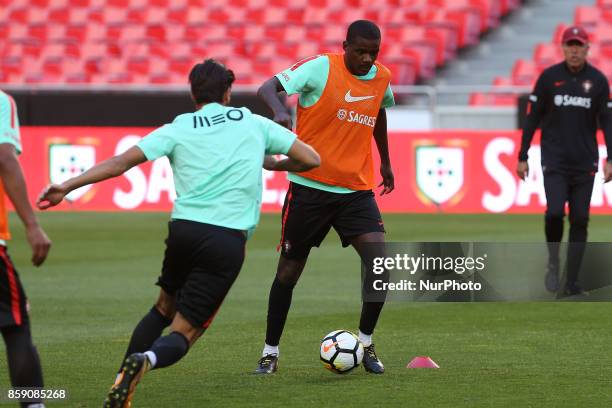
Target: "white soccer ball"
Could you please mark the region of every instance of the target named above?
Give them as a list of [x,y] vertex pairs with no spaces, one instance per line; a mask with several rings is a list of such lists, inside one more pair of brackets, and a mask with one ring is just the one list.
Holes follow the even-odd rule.
[[320,359],[326,368],[331,371],[340,374],[346,373],[350,371],[361,364],[364,353],[364,349],[363,345],[359,340],[357,336],[349,331],[343,330],[337,330],[328,334],[322,339],[320,347]]

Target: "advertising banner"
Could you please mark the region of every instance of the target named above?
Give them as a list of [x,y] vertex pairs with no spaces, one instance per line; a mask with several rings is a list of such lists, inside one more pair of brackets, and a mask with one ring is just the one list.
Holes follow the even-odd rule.
[[[542,213],[546,205],[540,161],[539,134],[535,137],[529,156],[530,174],[526,181],[520,181],[514,172],[520,143],[520,131],[429,131],[425,132],[397,132],[389,134],[389,146],[395,178],[395,191],[377,199],[383,212],[443,213]],[[50,182],[58,183],[85,170],[94,164],[126,150],[147,134],[153,128],[79,127],[21,127],[23,152],[20,158],[28,183],[30,198],[34,200],[43,187]],[[68,201],[56,208],[62,210],[108,211],[136,210],[141,211],[169,211],[175,198],[172,173],[168,160],[163,158],[132,169],[122,176],[93,186],[87,186],[71,193]],[[288,184],[284,173],[262,171],[264,183],[262,200],[264,213],[281,211]],[[601,170],[606,154],[605,146],[600,144],[600,171],[596,176],[592,198],[592,213],[612,213],[612,183],[604,185]],[[379,181],[377,153],[373,143],[376,176]]]

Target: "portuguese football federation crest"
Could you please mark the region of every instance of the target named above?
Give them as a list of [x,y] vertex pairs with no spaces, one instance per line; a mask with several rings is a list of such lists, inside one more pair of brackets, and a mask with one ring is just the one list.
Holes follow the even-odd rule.
[[[59,144],[51,144],[49,147],[49,173],[51,183],[58,184],[79,175],[90,168],[95,164],[95,147],[87,145]],[[77,200],[83,196],[91,189],[91,185],[87,185],[75,190],[70,193],[66,196],[67,200],[72,202]]]
[[416,146],[415,158],[416,162],[416,183],[420,193],[435,205],[440,205],[452,199],[462,188],[464,181],[464,150],[460,147],[430,145]]

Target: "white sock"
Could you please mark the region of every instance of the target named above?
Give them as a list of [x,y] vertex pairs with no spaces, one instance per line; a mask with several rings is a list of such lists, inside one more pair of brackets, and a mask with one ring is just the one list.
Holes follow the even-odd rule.
[[359,339],[362,343],[364,347],[369,347],[372,343],[372,335],[367,335],[359,331],[358,337]]
[[27,405],[27,408],[45,408],[45,405],[42,403],[33,403],[35,404],[31,404]]
[[150,369],[154,368],[157,362],[157,358],[154,352],[150,351],[147,351],[144,353],[147,358],[148,358],[151,365]]
[[263,357],[270,354],[275,355],[278,357],[279,357],[279,347],[277,346],[271,346],[266,343],[265,342],[264,348],[262,353],[262,357]]

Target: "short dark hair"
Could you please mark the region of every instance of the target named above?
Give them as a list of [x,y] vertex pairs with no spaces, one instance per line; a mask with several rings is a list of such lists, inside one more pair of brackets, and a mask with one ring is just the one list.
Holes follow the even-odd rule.
[[191,87],[191,91],[195,101],[198,104],[215,102],[220,103],[223,101],[223,96],[227,90],[231,87],[235,79],[234,73],[221,63],[213,59],[207,59],[202,63],[196,64],[192,69],[189,75],[189,80]]
[[381,33],[379,28],[376,24],[371,21],[367,20],[357,20],[350,24],[347,31],[346,41],[350,43],[355,41],[354,40],[358,37],[371,40],[381,40]]

